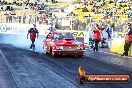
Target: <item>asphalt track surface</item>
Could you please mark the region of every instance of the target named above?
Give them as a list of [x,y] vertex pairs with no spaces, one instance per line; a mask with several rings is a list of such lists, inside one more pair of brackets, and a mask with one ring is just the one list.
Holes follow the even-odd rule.
[[[25,48],[16,46],[2,42],[1,41],[0,48],[0,88],[132,88],[132,82],[131,82],[127,84],[89,84],[79,85],[76,81],[76,74],[80,65],[84,67],[84,68],[88,74],[128,74],[132,77],[132,69],[131,58],[127,58],[123,57],[119,58],[119,56],[106,54],[98,52],[99,53],[94,53],[93,51],[89,50],[88,49],[84,57],[80,58],[74,57],[62,57],[60,56],[53,58],[49,55],[45,55],[43,52],[37,51],[35,52],[29,51],[27,47]],[[41,45],[40,46],[42,49]]]

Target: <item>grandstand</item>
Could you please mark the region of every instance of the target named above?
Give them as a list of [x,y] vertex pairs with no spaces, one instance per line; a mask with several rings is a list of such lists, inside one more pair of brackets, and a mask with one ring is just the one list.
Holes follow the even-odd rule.
[[[30,1],[29,3],[27,2],[28,0],[5,0],[4,0],[0,2],[1,6],[0,4],[0,22],[6,22],[6,17],[7,15],[11,15],[7,13],[13,13],[17,14],[14,16],[20,16],[24,17],[23,16],[26,12],[26,16],[33,15],[41,17],[39,16],[41,16],[40,11],[42,12],[47,10],[48,11],[50,9],[59,9],[67,6],[72,5],[72,3],[76,0],[63,0],[63,2],[60,1],[62,0],[58,0],[61,2],[56,3],[52,3],[51,0],[48,0],[48,2],[45,2],[45,0],[39,0],[42,2],[35,2],[35,0],[29,0]],[[9,10],[12,8],[13,8],[13,10]],[[5,15],[3,14],[6,14],[6,16]]]
[[[11,18],[16,20],[12,22],[22,22],[24,18],[23,18],[26,13],[26,23],[30,23],[28,22],[29,18],[29,17],[31,14],[33,18],[34,16],[33,20],[37,20],[35,19],[42,21],[46,19],[46,17],[41,17],[44,15],[48,13],[49,14],[53,12],[48,10],[56,10],[56,11],[61,9],[62,8],[66,9],[65,8],[65,7],[74,6],[74,10],[70,12],[68,12],[72,14],[72,20],[78,20],[82,23],[79,24],[87,24],[88,20],[88,19],[92,19],[90,21],[100,22],[102,20],[107,20],[111,25],[112,23],[110,22],[113,22],[117,24],[119,24],[123,22],[126,22],[126,24],[131,22],[131,14],[128,14],[128,12],[131,13],[131,8],[132,10],[131,3],[129,0],[125,0],[125,2],[113,2],[113,0],[73,0],[70,2],[72,0],[62,0],[64,2],[53,3],[49,0],[51,2],[46,2],[42,0],[39,0],[42,2],[37,2],[38,6],[34,1],[35,0],[30,0],[30,4],[26,4],[28,3],[23,1],[25,0],[17,0],[14,2],[12,2],[16,0],[6,0],[4,1],[8,3],[1,4],[0,7],[0,22],[2,23],[7,22],[7,16],[8,16],[12,14],[15,14],[11,16],[13,17]],[[44,14],[40,14],[40,10],[41,12],[45,12]],[[10,11],[11,8],[13,8],[14,9]],[[19,21],[20,19],[21,17],[21,21]],[[43,22],[38,22],[41,23]],[[79,30],[81,29],[80,27]]]
[[[89,17],[89,16],[93,18],[94,21],[98,21],[104,19],[116,18],[117,17],[121,20],[119,21],[128,20],[128,12],[131,12],[131,5],[130,1],[126,0],[124,1],[126,2],[112,2],[112,0],[94,0],[96,2],[93,2],[93,0],[90,1],[83,0],[85,1],[85,5],[83,1],[81,4],[77,4],[75,7],[75,8],[72,12],[73,14],[77,14],[78,15],[78,19],[82,21],[86,20],[87,19],[82,19],[87,16]],[[86,7],[88,11],[83,11],[83,7],[84,8]]]

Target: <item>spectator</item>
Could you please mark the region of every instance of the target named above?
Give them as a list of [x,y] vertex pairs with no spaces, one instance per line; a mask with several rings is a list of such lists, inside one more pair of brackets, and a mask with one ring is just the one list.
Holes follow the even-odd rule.
[[1,10],[4,11],[3,7],[1,7]]
[[29,19],[29,24],[33,23],[34,21],[34,17],[31,15],[29,15],[28,21]]
[[107,13],[103,15],[103,19],[107,19],[108,18],[108,14]]
[[109,24],[106,29],[106,31],[108,34],[108,39],[111,39],[112,31],[111,27],[110,26]]
[[129,28],[128,26],[129,31],[126,33],[125,39],[124,52],[121,56],[128,56],[128,52],[130,47],[132,43],[132,29],[131,24],[128,24]]
[[18,20],[20,24],[21,22],[21,16],[18,16]]
[[9,17],[9,23],[12,23],[12,16],[10,12]]
[[104,2],[103,0],[102,6],[105,6],[106,4],[105,0]]
[[10,11],[13,11],[15,9],[12,7],[11,6]]
[[96,25],[93,30],[94,36],[93,34],[94,44],[95,44],[93,50],[95,51],[93,52],[98,51],[98,46],[100,39],[100,31]]
[[115,23],[112,23],[111,26],[112,30],[115,31]]
[[110,12],[109,15],[111,18],[113,16],[113,12]]
[[48,0],[45,1],[48,2]]
[[49,27],[50,32],[55,32],[56,30],[55,26],[52,24],[50,28]]
[[25,25],[26,20],[26,16],[24,12],[23,18],[23,22]]
[[51,0],[52,3],[55,3],[55,0]]
[[82,4],[85,6],[89,3],[85,0],[84,0]]
[[104,48],[104,45],[106,40],[103,36],[101,39],[101,44],[102,46],[100,47]]
[[87,10],[86,5],[82,10],[82,12],[88,12],[88,8]]
[[78,0],[78,4],[81,4],[81,0]]
[[33,24],[33,28],[30,28],[28,31],[27,38],[28,40],[28,36],[30,33],[30,39],[32,43],[30,47],[30,50],[33,50],[34,52],[35,48],[35,44],[34,43],[36,38],[38,38],[38,33],[39,33],[37,29],[36,28],[36,24]]
[[61,12],[64,12],[64,8],[61,8]]
[[115,3],[111,0],[109,2],[109,4],[113,3]]
[[95,7],[95,14],[98,14],[98,7]]

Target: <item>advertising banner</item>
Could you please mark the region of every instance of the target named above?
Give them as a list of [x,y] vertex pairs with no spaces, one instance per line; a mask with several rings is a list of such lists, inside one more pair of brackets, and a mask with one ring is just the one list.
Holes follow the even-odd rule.
[[[34,26],[31,24],[24,24],[10,23],[0,23],[0,33],[3,34],[27,34],[28,30],[32,27]],[[36,27],[38,30],[40,35],[47,35],[45,34],[45,30],[46,30],[51,26],[49,25],[37,25],[37,27]]]
[[85,34],[86,31],[82,31],[74,30],[56,30],[59,32],[71,32],[77,37],[84,38]]
[[[10,23],[0,23],[0,33],[3,34],[27,34],[28,30],[32,27],[34,26],[31,24],[24,24]],[[86,33],[86,31],[71,30],[56,30],[59,32],[71,32],[77,37],[84,38]],[[42,35],[47,35],[47,32],[48,34],[50,30],[48,30],[50,27],[50,25],[36,25],[36,27],[39,31],[39,34]]]
[[5,34],[23,34],[28,32],[26,31],[28,31],[30,27],[28,27],[28,25],[15,24],[7,23],[1,23],[0,26],[0,33]]

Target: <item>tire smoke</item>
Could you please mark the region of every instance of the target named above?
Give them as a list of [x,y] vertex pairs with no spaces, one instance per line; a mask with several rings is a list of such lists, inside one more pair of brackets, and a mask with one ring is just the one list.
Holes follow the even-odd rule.
[[[30,39],[31,38],[27,39],[27,35],[25,34],[21,34],[17,35],[13,34],[7,35],[9,34],[0,34],[0,43],[5,44],[10,44],[15,47],[27,50],[29,50],[31,43]],[[45,39],[44,35],[42,36],[43,35],[39,35],[38,39],[35,40],[35,45],[37,53],[38,52],[43,52],[42,44],[43,42],[44,37]]]

